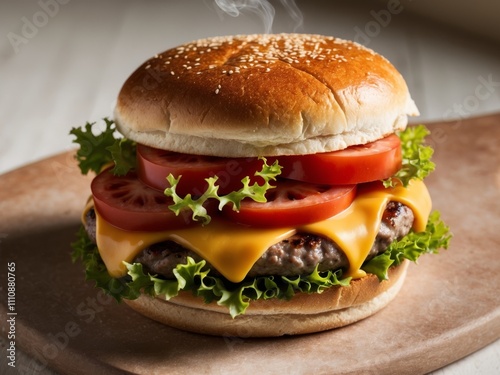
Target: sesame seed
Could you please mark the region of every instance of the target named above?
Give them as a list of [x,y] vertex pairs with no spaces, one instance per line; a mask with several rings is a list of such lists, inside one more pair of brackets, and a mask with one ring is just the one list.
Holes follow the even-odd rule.
[[[203,73],[207,70],[216,68],[216,74],[231,75],[235,73],[241,73],[243,69],[259,69],[263,72],[271,72],[270,66],[275,63],[298,64],[310,64],[316,61],[334,61],[339,64],[353,59],[352,53],[347,50],[356,50],[361,49],[367,53],[372,53],[371,50],[354,43],[335,38],[310,35],[301,35],[280,34],[276,35],[251,35],[209,38],[197,40],[153,57],[160,58],[165,66],[169,65],[172,59],[184,57],[184,64],[180,63],[178,68],[176,63],[172,67],[177,73],[173,70],[169,71],[172,76],[179,76],[179,72],[193,70],[197,74]],[[223,64],[220,60],[220,56],[204,55],[214,52],[221,47],[228,48],[232,51]],[[154,60],[150,60],[151,64],[147,64],[146,69],[150,68]],[[200,64],[201,59],[207,60],[206,64]],[[371,57],[364,57],[368,62]]]

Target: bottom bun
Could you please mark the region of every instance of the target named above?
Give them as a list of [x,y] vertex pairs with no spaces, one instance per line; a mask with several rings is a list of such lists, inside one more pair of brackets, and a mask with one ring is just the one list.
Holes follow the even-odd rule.
[[226,307],[214,303],[206,304],[202,299],[184,291],[168,301],[161,297],[154,298],[143,295],[135,300],[124,300],[130,307],[145,316],[169,326],[188,331],[219,336],[242,337],[267,337],[313,333],[341,327],[356,322],[372,315],[387,305],[397,294],[403,285],[409,262],[405,261],[398,266],[389,268],[389,279],[380,282],[375,275],[370,274],[360,279],[353,280],[348,287],[335,286],[327,289],[321,293],[308,294],[299,292],[291,300],[282,300],[278,299],[251,301],[246,313],[232,319]]

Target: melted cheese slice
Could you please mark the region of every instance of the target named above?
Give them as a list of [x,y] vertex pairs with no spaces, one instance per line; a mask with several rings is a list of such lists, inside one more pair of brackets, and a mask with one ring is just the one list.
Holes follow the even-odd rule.
[[[230,281],[237,282],[243,280],[253,265],[270,246],[299,232],[315,234],[332,239],[345,253],[349,261],[348,277],[359,278],[366,274],[360,268],[367,256],[375,240],[387,203],[392,200],[400,202],[411,208],[415,217],[413,228],[417,232],[424,231],[431,209],[431,200],[426,186],[420,181],[413,181],[407,188],[399,187],[387,189],[380,187],[361,187],[353,203],[340,214],[320,222],[296,227],[272,228],[250,228],[221,219],[214,218],[208,226],[195,226],[178,230],[151,232],[137,232],[125,231],[115,227],[102,218],[96,210],[96,239],[100,254],[110,274],[114,277],[120,277],[126,274],[126,268],[122,261],[130,263],[142,250],[155,243],[168,240],[174,241],[200,255]],[[92,200],[87,204],[86,211],[92,207]]]

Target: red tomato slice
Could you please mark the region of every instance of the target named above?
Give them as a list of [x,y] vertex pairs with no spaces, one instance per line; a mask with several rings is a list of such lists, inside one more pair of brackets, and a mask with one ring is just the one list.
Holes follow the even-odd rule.
[[281,177],[313,183],[334,185],[341,184],[355,184],[385,179],[393,175],[401,168],[402,160],[400,138],[393,134],[382,139],[363,145],[352,146],[340,151],[297,156],[283,156],[275,158],[268,158],[272,163],[276,158],[283,167]]
[[172,199],[166,196],[161,192],[150,188],[139,181],[135,172],[130,172],[125,176],[114,176],[109,169],[95,177],[91,184],[91,188],[96,209],[103,218],[113,225],[121,229],[133,231],[156,231],[183,227],[191,223],[190,215],[182,216],[177,216],[167,207],[173,203]]
[[175,191],[182,196],[189,194],[200,196],[207,188],[206,178],[218,176],[219,194],[226,194],[232,191],[238,190],[242,187],[241,180],[246,176],[252,177],[256,171],[261,170],[263,162],[255,158],[228,158],[204,156],[177,153],[153,148],[138,144],[137,148],[138,164],[138,175],[140,180],[149,186],[162,191],[169,186],[166,178],[170,173],[175,177],[183,175]]
[[270,190],[266,193],[267,203],[260,203],[249,200],[242,201],[239,213],[234,211],[231,205],[224,207],[224,214],[232,220],[246,225],[264,227],[298,226],[324,220],[341,212],[351,204],[356,194],[356,185],[328,186],[329,185],[311,184],[289,180],[278,180],[276,188]]

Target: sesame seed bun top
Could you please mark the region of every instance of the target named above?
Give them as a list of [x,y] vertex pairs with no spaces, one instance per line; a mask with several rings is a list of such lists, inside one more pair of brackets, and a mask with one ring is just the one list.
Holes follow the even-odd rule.
[[185,153],[232,157],[304,154],[339,150],[355,144],[364,144],[405,128],[408,115],[418,115],[418,111],[399,72],[384,58],[371,50],[352,42],[325,36],[297,34],[280,34],[276,35],[246,35],[209,38],[195,41],[173,48],[155,56],[144,63],[127,79],[119,94],[115,111],[115,119],[118,129],[128,138],[153,147]]

